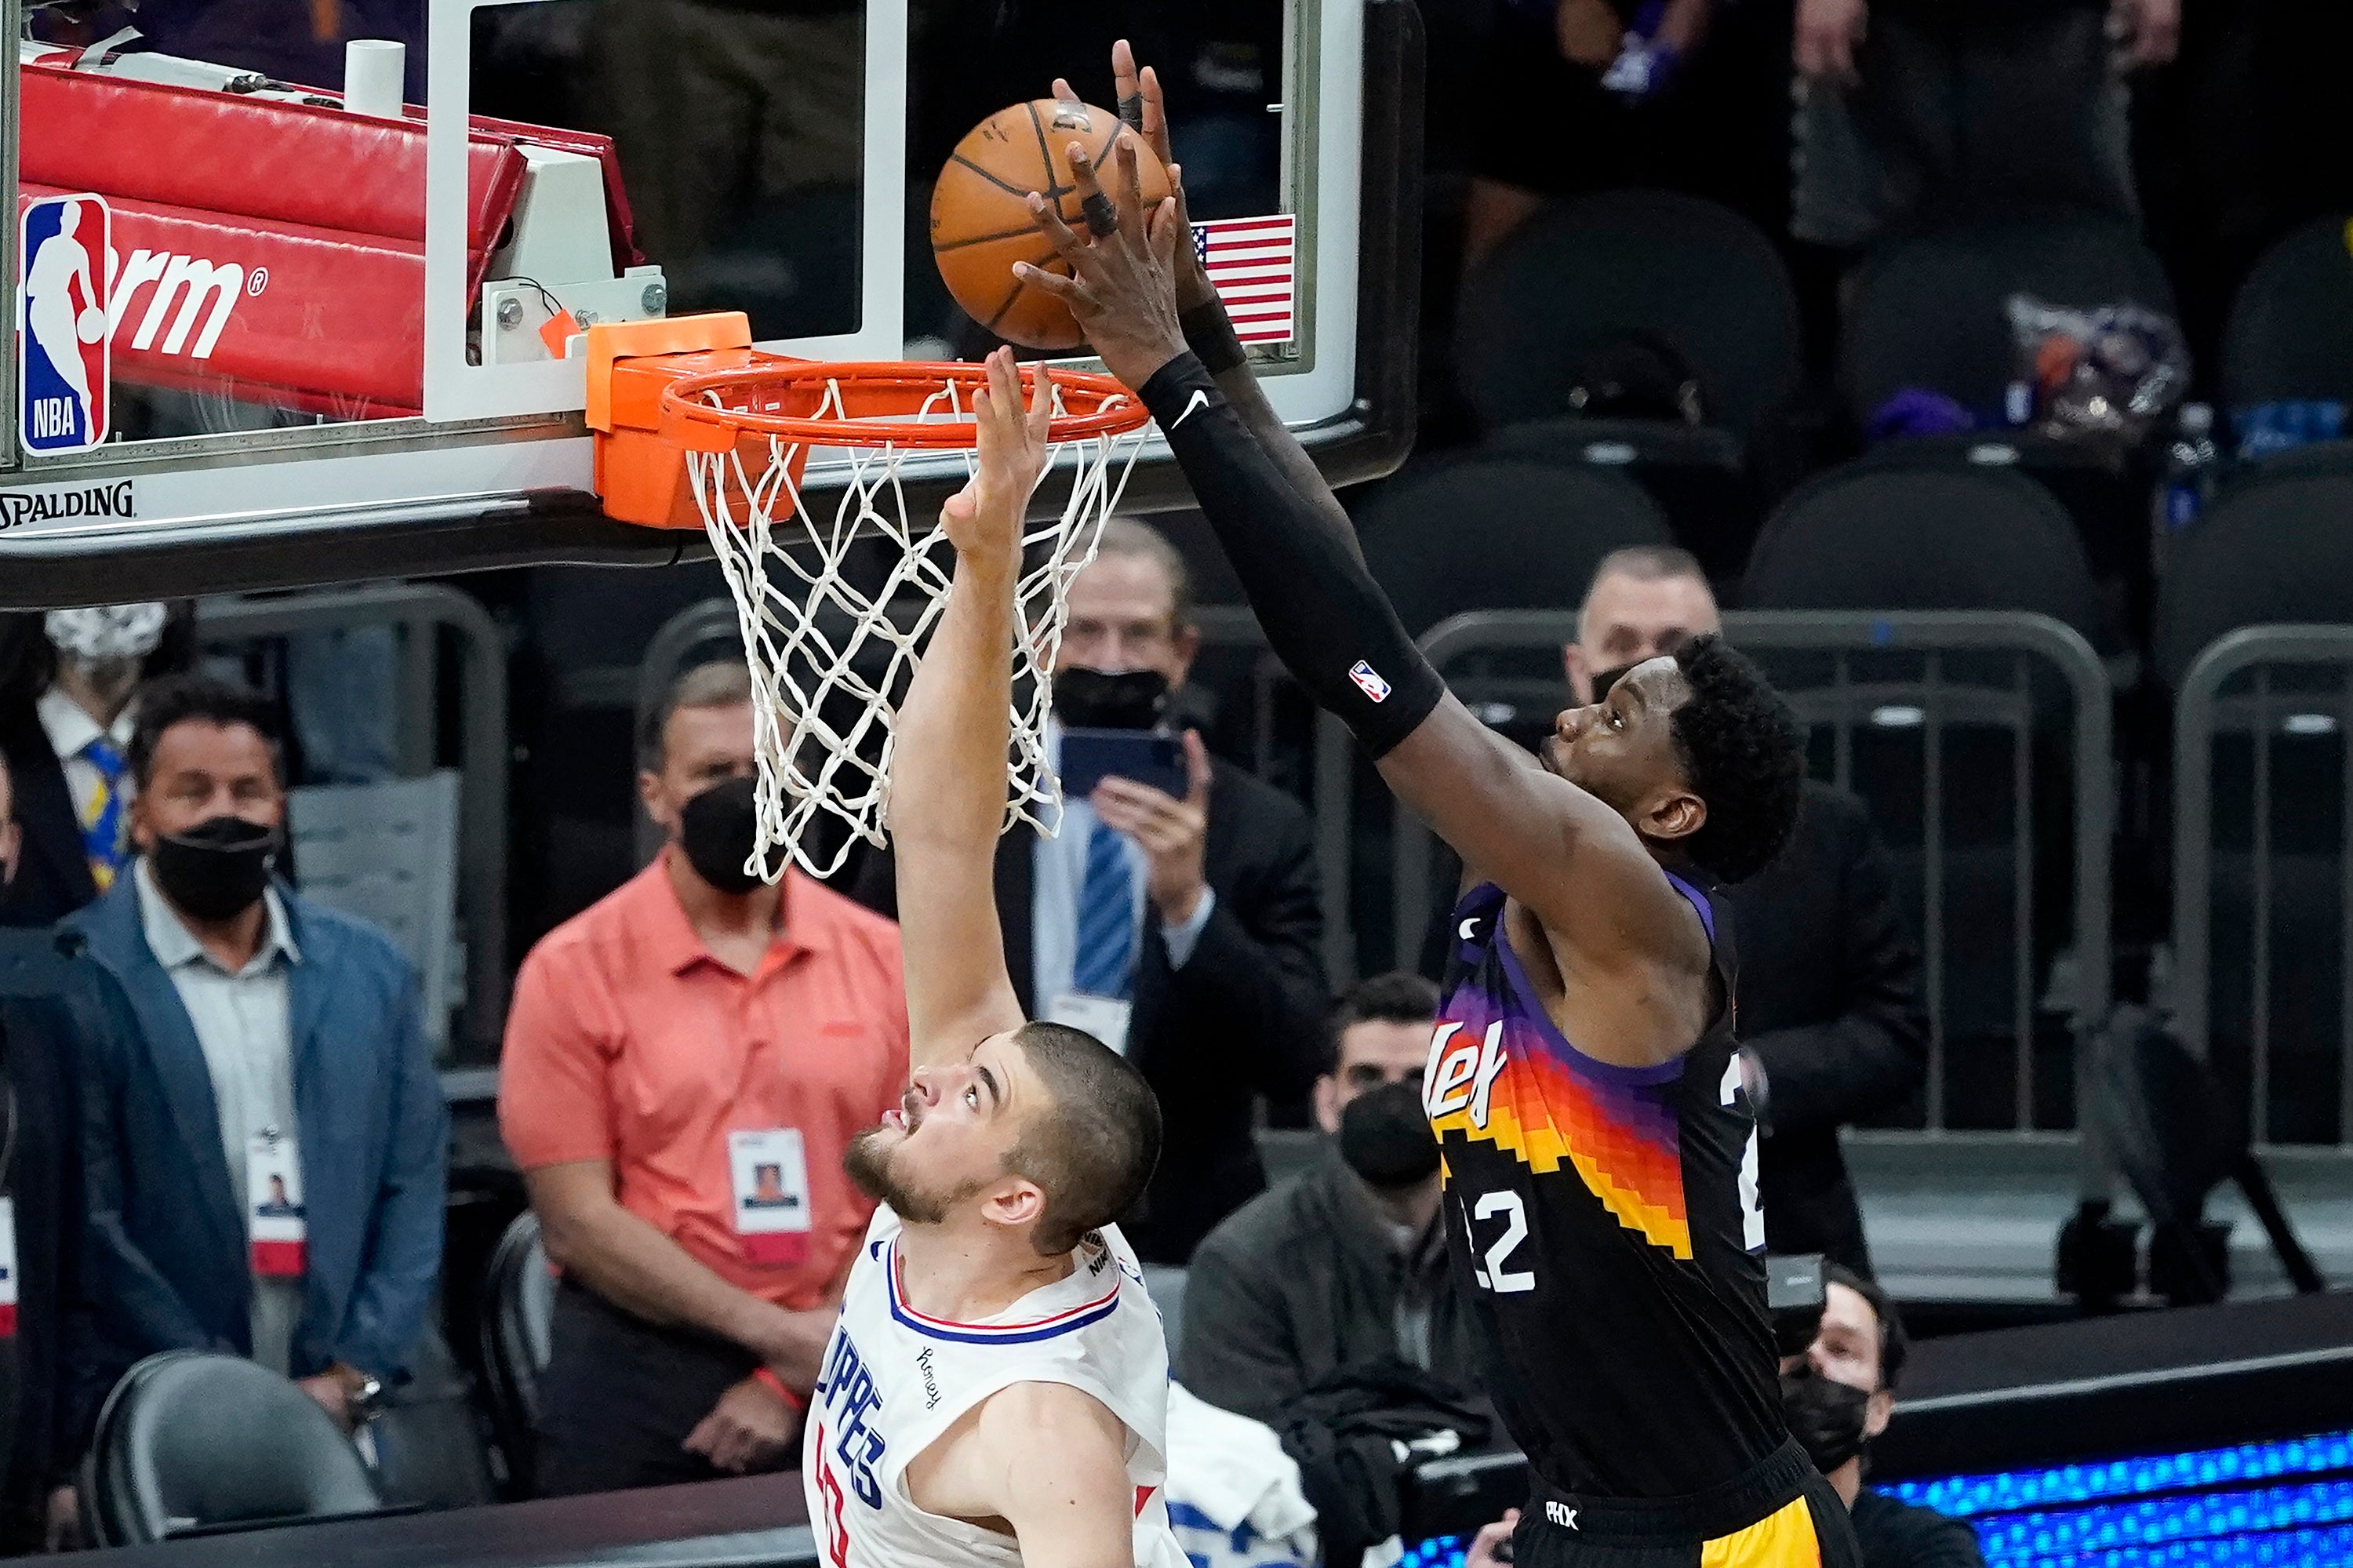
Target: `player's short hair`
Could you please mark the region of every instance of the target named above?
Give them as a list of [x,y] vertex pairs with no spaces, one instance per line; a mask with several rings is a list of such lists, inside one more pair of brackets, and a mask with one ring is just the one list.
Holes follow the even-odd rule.
[[1356,1024],[1370,1022],[1412,1024],[1430,1023],[1438,1013],[1440,999],[1437,986],[1420,974],[1398,970],[1363,979],[1343,991],[1327,1015],[1323,1054],[1323,1071],[1328,1075],[1338,1070],[1342,1036]]
[[639,766],[646,771],[659,773],[664,765],[667,730],[670,719],[680,709],[732,707],[752,704],[754,690],[748,668],[739,660],[716,660],[688,669],[674,681],[660,705],[649,714],[639,736]]
[[1157,565],[1168,579],[1172,596],[1172,630],[1182,630],[1192,624],[1194,608],[1192,577],[1185,558],[1166,536],[1152,525],[1132,517],[1114,515],[1105,524],[1096,551],[1097,556],[1114,556],[1147,559]]
[[1029,1118],[1005,1160],[1008,1170],[1037,1184],[1045,1195],[1045,1207],[1031,1239],[1039,1253],[1048,1255],[1069,1252],[1085,1234],[1116,1220],[1141,1197],[1157,1163],[1162,1141],[1162,1113],[1153,1090],[1134,1065],[1086,1032],[1049,1022],[1030,1022],[1014,1033],[1013,1039],[1053,1100],[1050,1108]]
[[1880,1359],[1880,1387],[1892,1393],[1896,1388],[1908,1351],[1908,1338],[1896,1308],[1883,1287],[1841,1265],[1831,1263],[1825,1269],[1825,1281],[1843,1285],[1863,1298],[1873,1312],[1878,1327]]
[[222,727],[243,726],[252,728],[266,745],[274,779],[282,789],[288,784],[281,734],[272,703],[253,690],[205,675],[193,673],[167,677],[142,685],[138,695],[136,722],[126,757],[134,782],[143,792],[152,783],[155,754],[164,734],[181,723],[198,722]]
[[1671,715],[1671,731],[1691,787],[1707,807],[1704,825],[1684,841],[1684,851],[1705,875],[1725,885],[1742,882],[1771,863],[1788,839],[1797,817],[1804,772],[1803,736],[1793,712],[1756,665],[1715,635],[1702,635],[1686,643],[1673,655],[1689,695]]

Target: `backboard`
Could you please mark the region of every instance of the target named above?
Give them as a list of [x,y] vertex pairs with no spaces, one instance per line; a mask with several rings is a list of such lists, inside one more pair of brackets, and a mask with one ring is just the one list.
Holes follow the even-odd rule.
[[[1419,24],[1409,0],[1128,0],[1088,5],[1038,0],[328,0],[269,8],[234,0],[132,14],[99,0],[34,10],[0,6],[29,38],[0,104],[20,217],[0,245],[17,294],[16,332],[0,335],[0,609],[561,560],[667,560],[697,540],[606,522],[587,492],[584,325],[722,308],[747,311],[761,347],[820,359],[972,358],[991,342],[946,299],[923,239],[932,176],[972,123],[1068,76],[1085,97],[1108,101],[1110,42],[1127,36],[1166,81],[1176,148],[1220,283],[1250,310],[1245,331],[1274,402],[1338,481],[1384,472],[1409,441],[1417,258]],[[1181,482],[1155,445],[1129,493],[1139,509],[1183,503]],[[952,457],[910,477],[944,485],[963,472]]]

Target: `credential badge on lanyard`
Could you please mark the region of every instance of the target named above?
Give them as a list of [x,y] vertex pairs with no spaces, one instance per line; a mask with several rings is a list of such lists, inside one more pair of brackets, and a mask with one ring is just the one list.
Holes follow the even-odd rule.
[[749,1262],[790,1266],[807,1260],[810,1243],[811,1208],[802,1133],[794,1128],[732,1131],[728,1138],[734,1225]]
[[264,1129],[248,1141],[248,1216],[253,1270],[259,1276],[276,1277],[301,1277],[307,1269],[307,1221],[297,1140],[273,1128]]

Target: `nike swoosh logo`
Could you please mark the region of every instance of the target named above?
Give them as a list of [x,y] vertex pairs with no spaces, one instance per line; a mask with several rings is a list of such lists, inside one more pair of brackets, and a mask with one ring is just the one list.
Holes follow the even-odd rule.
[[1474,930],[1477,917],[1471,917],[1463,920],[1458,928],[1458,934],[1464,942],[1475,940]]
[[1192,395],[1186,408],[1173,423],[1166,428],[1172,431],[1182,425],[1196,411],[1208,406],[1209,399],[1206,391],[1197,388]]

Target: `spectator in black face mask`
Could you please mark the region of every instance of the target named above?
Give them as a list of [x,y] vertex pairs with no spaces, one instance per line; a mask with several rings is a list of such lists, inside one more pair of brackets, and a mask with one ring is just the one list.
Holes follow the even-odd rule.
[[1209,1403],[1281,1427],[1286,1408],[1310,1387],[1345,1368],[1393,1357],[1427,1370],[1482,1405],[1469,1325],[1452,1293],[1446,1263],[1437,1147],[1420,1104],[1420,1086],[1439,1001],[1436,988],[1420,976],[1394,972],[1361,981],[1343,994],[1331,1017],[1327,1070],[1314,1086],[1315,1118],[1334,1146],[1312,1170],[1249,1203],[1213,1230],[1194,1254],[1175,1370],[1185,1387]]
[[441,1258],[448,1116],[424,1029],[417,974],[381,930],[304,899],[273,875],[287,810],[280,746],[269,706],[255,694],[198,677],[174,677],[144,690],[128,760],[137,793],[130,813],[136,858],[105,896],[65,922],[124,991],[140,1041],[97,1035],[82,1054],[91,1291],[111,1372],[159,1351],[193,1348],[243,1355],[291,1378],[347,1428],[405,1372],[427,1329]]
[[1815,1339],[1805,1354],[1784,1362],[1781,1391],[1790,1429],[1847,1505],[1866,1568],[1984,1568],[1975,1534],[1964,1523],[1863,1488],[1869,1442],[1887,1428],[1908,1343],[1894,1308],[1880,1287],[1835,1264],[1828,1270],[1825,1309]]
[[[1968,1525],[1926,1508],[1905,1504],[1863,1486],[1869,1442],[1887,1428],[1908,1345],[1894,1307],[1879,1287],[1835,1263],[1829,1267],[1824,1312],[1814,1340],[1804,1354],[1785,1361],[1780,1383],[1788,1427],[1848,1507],[1864,1568],[1985,1568],[1980,1548]],[[1465,1568],[1500,1568],[1517,1517],[1515,1510],[1479,1532],[1465,1557]]]
[[[1146,780],[1109,775],[1087,795],[1069,797],[1056,838],[1015,831],[1000,839],[995,863],[996,896],[1012,982],[1028,1015],[1082,1027],[1135,1062],[1160,1099],[1168,1138],[1145,1201],[1121,1227],[1145,1262],[1183,1264],[1209,1228],[1265,1187],[1251,1132],[1255,1099],[1294,1105],[1314,1082],[1326,989],[1320,952],[1323,927],[1310,818],[1290,795],[1208,754],[1196,733],[1181,735],[1186,780],[1178,793]],[[1134,519],[1113,518],[1092,561],[1071,580],[1048,737],[1058,768],[1064,728],[1137,730],[1168,726],[1172,694],[1184,684],[1198,644],[1184,559],[1162,535]],[[856,895],[871,908],[896,915],[894,863],[883,853],[861,867]]]

